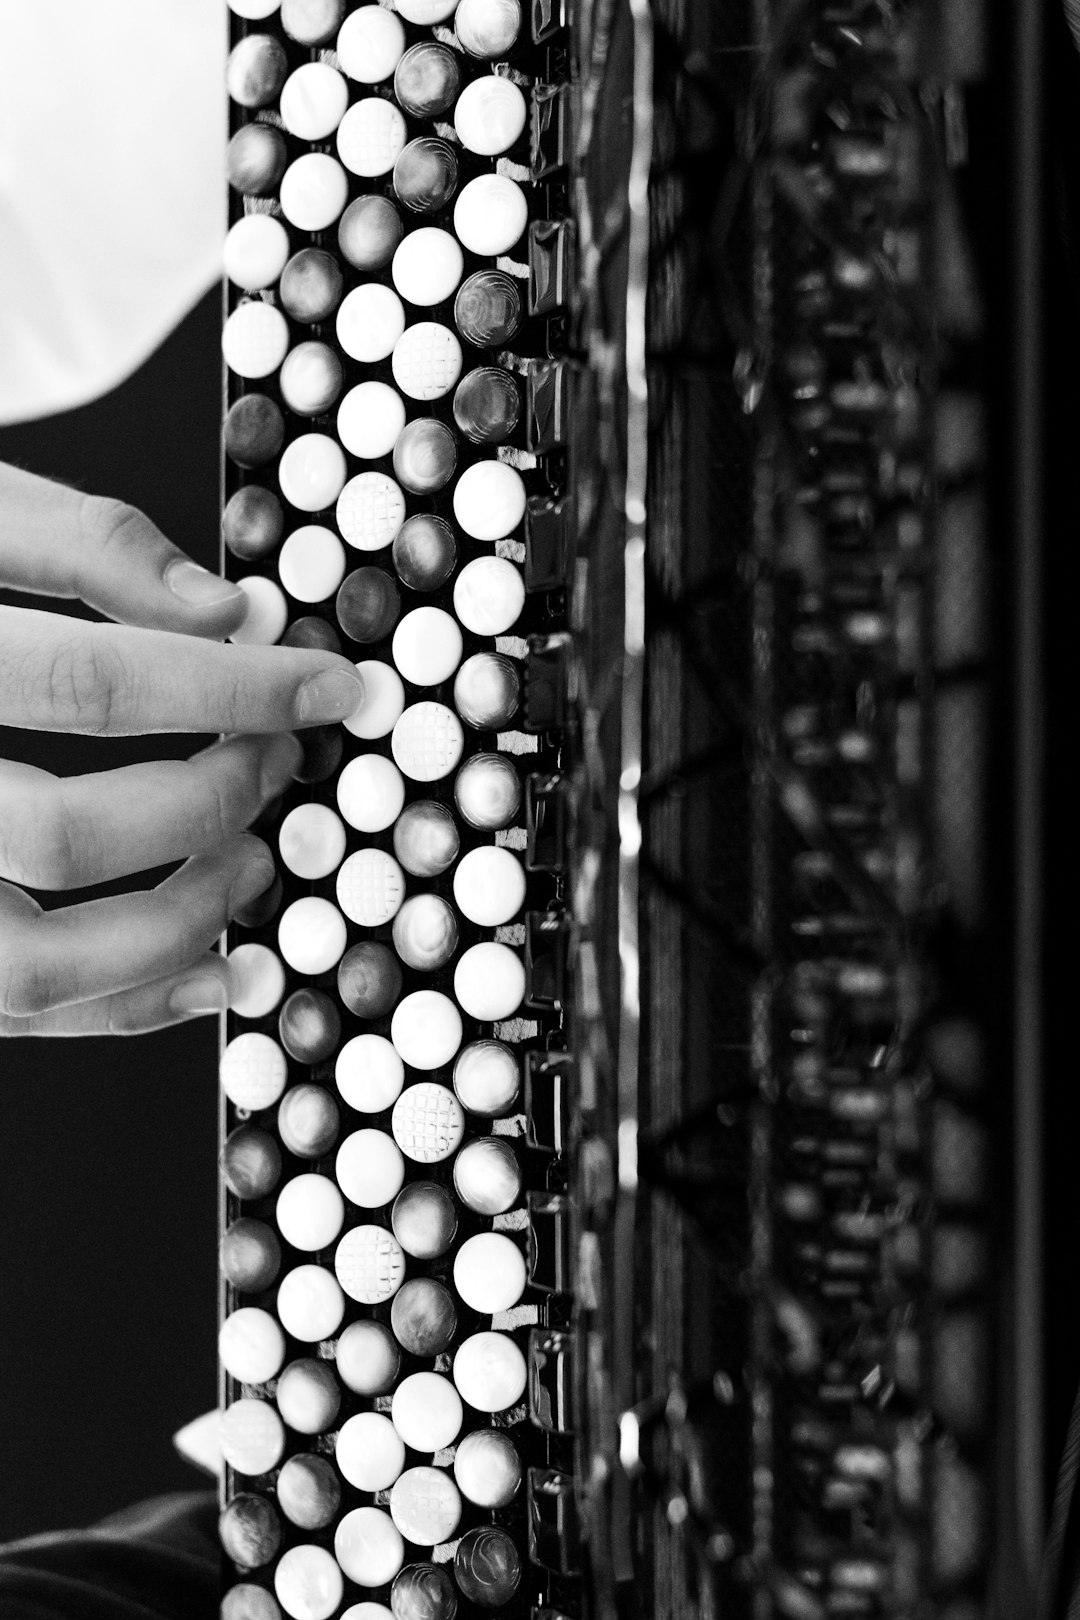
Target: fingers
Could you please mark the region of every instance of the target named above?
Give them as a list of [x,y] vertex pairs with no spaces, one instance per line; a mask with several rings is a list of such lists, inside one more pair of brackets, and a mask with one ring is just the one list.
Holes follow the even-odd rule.
[[83,887],[212,851],[233,834],[249,826],[290,781],[302,761],[302,748],[294,735],[287,733],[269,737],[231,737],[186,761],[158,761],[85,776],[58,778],[32,767],[0,762],[0,877],[40,890],[57,891]]
[[247,600],[237,587],[193,563],[140,511],[119,501],[92,496],[12,467],[0,465],[0,585],[61,598],[77,598],[124,623],[220,639],[235,631],[245,618]]
[[128,735],[170,731],[268,733],[340,721],[356,711],[363,697],[363,681],[349,660],[330,653],[291,648],[217,644],[178,634],[72,619],[55,613],[0,607],[0,725],[101,735]]
[[274,864],[266,845],[248,833],[232,837],[215,851],[193,858],[153,890],[107,898],[46,912],[21,890],[0,883],[0,1014],[21,1018],[128,991],[182,972],[203,957],[223,932],[228,920],[265,890],[275,878]]
[[0,1037],[111,1036],[146,1033],[197,1017],[220,1012],[231,1004],[235,989],[226,958],[210,951],[193,962],[185,971],[115,994],[21,1017],[0,1014]]

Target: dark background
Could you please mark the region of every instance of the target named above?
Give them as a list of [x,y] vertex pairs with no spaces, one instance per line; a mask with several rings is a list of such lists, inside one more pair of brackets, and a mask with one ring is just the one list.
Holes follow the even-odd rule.
[[[216,1019],[206,1018],[140,1039],[10,1040],[0,1045],[4,1151],[0,1183],[0,1268],[5,1284],[0,1343],[0,1538],[88,1522],[142,1495],[205,1483],[172,1449],[171,1432],[216,1403]],[[0,459],[140,506],[173,540],[204,565],[217,569],[220,293],[215,288],[134,378],[96,404],[34,424],[0,429]],[[109,740],[50,737],[0,728],[0,752],[65,774],[192,752],[206,740],[193,737]]]

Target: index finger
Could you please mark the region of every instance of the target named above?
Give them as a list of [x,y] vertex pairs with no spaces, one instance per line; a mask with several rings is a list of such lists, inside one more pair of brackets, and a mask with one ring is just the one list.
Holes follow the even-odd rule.
[[176,731],[266,733],[332,723],[354,715],[364,697],[363,680],[348,659],[328,652],[246,644],[223,644],[174,633],[78,620],[47,612],[0,606],[0,723],[19,728],[119,736]]

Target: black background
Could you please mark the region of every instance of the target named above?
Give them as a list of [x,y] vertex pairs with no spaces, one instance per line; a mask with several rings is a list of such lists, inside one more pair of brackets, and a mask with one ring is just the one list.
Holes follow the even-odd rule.
[[[0,1539],[92,1520],[143,1495],[206,1483],[172,1451],[171,1432],[216,1403],[216,1019],[205,1018],[140,1039],[10,1040],[0,1043],[3,1149],[0,1176],[0,1262],[5,1294],[0,1328]],[[179,545],[206,566],[217,569],[220,294],[215,288],[134,378],[96,404],[34,424],[0,430],[0,459],[140,506]],[[108,740],[48,737],[0,728],[0,752],[65,774],[192,752],[206,740],[192,737]]]

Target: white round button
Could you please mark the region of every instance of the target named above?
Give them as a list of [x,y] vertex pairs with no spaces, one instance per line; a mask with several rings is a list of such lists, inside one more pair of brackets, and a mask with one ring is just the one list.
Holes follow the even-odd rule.
[[284,1362],[286,1349],[284,1337],[277,1321],[269,1312],[255,1307],[241,1307],[226,1318],[219,1332],[219,1357],[226,1370],[241,1383],[252,1385],[261,1384],[276,1376]]
[[[368,380],[353,387],[343,398],[337,413],[337,433],[346,449],[362,459],[372,460],[390,454],[407,418],[401,394],[387,384],[376,380]],[[396,518],[395,534],[404,518],[404,506],[402,501],[401,517]]]
[[238,1108],[253,1112],[273,1106],[283,1094],[287,1078],[287,1062],[282,1048],[267,1035],[252,1031],[240,1034],[228,1043],[222,1054],[219,1067],[219,1079],[226,1096]]
[[279,368],[289,348],[288,326],[280,310],[269,304],[257,300],[241,302],[228,317],[222,333],[222,351],[226,365],[244,379],[257,379],[269,376]]
[[455,1091],[464,1108],[473,1113],[495,1117],[509,1112],[517,1098],[520,1087],[520,1076],[517,1061],[511,1048],[498,1041],[484,1040],[471,1043],[462,1050],[455,1065],[453,1081]]
[[279,849],[283,863],[294,874],[309,881],[320,879],[335,871],[343,859],[346,845],[346,832],[341,820],[328,805],[316,803],[307,803],[298,806],[286,816],[279,831]]
[[249,576],[237,582],[249,601],[244,621],[228,638],[235,644],[271,645],[276,643],[284,632],[288,619],[287,602],[279,586],[273,581],[261,576]]
[[520,1007],[525,991],[525,971],[520,957],[508,946],[495,942],[485,942],[473,946],[463,953],[455,970],[454,988],[456,998],[467,1013],[482,1022],[490,1022],[511,1017]]
[[464,259],[460,246],[451,233],[434,227],[422,227],[407,234],[396,249],[391,268],[392,278],[399,294],[408,303],[422,307],[430,307],[448,300],[458,287],[464,270]]
[[[382,472],[368,471],[351,478],[341,492],[335,511],[337,524],[346,542],[355,549],[365,551],[378,551],[391,544],[404,521],[405,513],[404,495],[395,480]],[[386,385],[379,385],[386,388],[387,395],[395,392]]]
[[391,1029],[392,1042],[403,1061],[411,1067],[427,1071],[436,1069],[451,1061],[460,1046],[462,1035],[461,1017],[452,1000],[441,993],[433,991],[417,991],[404,997],[393,1014]]
[[344,487],[347,475],[347,465],[343,450],[334,440],[323,434],[312,433],[301,435],[286,446],[279,461],[278,476],[282,493],[289,504],[301,511],[310,512],[324,511],[334,505]]
[[291,1620],[330,1620],[340,1605],[344,1590],[341,1570],[329,1552],[314,1544],[302,1544],[289,1549],[280,1557],[274,1572],[274,1589],[281,1607]]
[[278,8],[280,0],[229,0],[229,8],[235,15],[248,20],[263,20],[271,16]]
[[460,1104],[452,1091],[434,1082],[425,1081],[405,1088],[395,1105],[392,1120],[394,1137],[403,1154],[415,1162],[429,1164],[441,1162],[451,1157],[460,1145],[464,1131],[464,1117]]
[[397,10],[405,20],[423,26],[427,26],[446,21],[452,16],[460,0],[397,0]]
[[526,890],[526,877],[522,863],[511,850],[495,845],[485,845],[468,852],[461,860],[454,874],[453,891],[458,907],[468,919],[484,927],[496,927],[509,922],[523,907]]
[[286,1333],[306,1343],[315,1343],[333,1336],[344,1317],[345,1303],[340,1286],[329,1271],[317,1264],[301,1264],[286,1274],[279,1287],[276,1303],[277,1314]]
[[299,899],[286,908],[279,921],[278,936],[279,949],[286,962],[298,972],[311,976],[317,976],[334,968],[344,952],[347,941],[346,925],[341,913],[328,900],[310,896]]
[[460,761],[464,745],[464,734],[459,718],[446,706],[433,701],[423,701],[406,708],[392,732],[391,745],[394,758],[402,772],[412,780],[424,782],[439,780],[451,773]]
[[337,787],[337,803],[344,820],[358,831],[369,833],[381,831],[393,825],[404,804],[405,788],[400,771],[392,761],[375,754],[363,754],[349,761],[339,776]]
[[345,18],[337,36],[336,49],[343,71],[354,81],[366,84],[377,84],[391,76],[405,50],[406,42],[404,29],[398,16],[379,5],[369,4],[360,7]]
[[376,1507],[360,1507],[346,1514],[338,1524],[334,1541],[334,1555],[346,1577],[363,1587],[376,1588],[390,1583],[399,1572],[404,1561],[404,1542],[389,1514]]
[[337,591],[346,571],[346,555],[340,540],[332,531],[322,525],[307,525],[295,531],[285,540],[278,558],[279,577],[287,592],[297,601],[311,604],[325,601]]
[[461,662],[463,643],[460,627],[451,615],[439,608],[424,606],[407,613],[400,621],[393,636],[392,655],[395,665],[403,678],[420,687],[433,686],[449,679]]
[[422,1453],[432,1454],[452,1444],[459,1434],[464,1415],[458,1391],[447,1378],[432,1372],[419,1372],[403,1379],[393,1394],[391,1416],[395,1428],[407,1446]]
[[404,1183],[404,1160],[398,1145],[388,1133],[374,1128],[365,1128],[350,1134],[339,1148],[335,1163],[335,1175],[345,1197],[360,1208],[374,1210],[391,1203]]
[[401,1057],[391,1042],[379,1035],[364,1033],[349,1040],[342,1048],[336,1060],[335,1079],[339,1092],[347,1104],[357,1111],[371,1114],[380,1113],[394,1104],[401,1093],[404,1083],[404,1066]]
[[454,1382],[464,1401],[476,1410],[491,1413],[505,1411],[521,1399],[526,1387],[527,1377],[525,1358],[514,1340],[499,1331],[484,1331],[471,1336],[462,1343],[455,1356],[453,1366]]
[[508,559],[496,557],[478,557],[462,568],[454,587],[454,607],[460,622],[475,634],[486,636],[501,635],[514,626],[521,615],[525,600],[525,588],[520,570]]
[[519,87],[506,76],[487,75],[479,78],[467,85],[460,95],[454,111],[455,128],[463,146],[473,153],[484,156],[494,156],[504,152],[518,140],[524,129],[527,117],[527,104]]
[[456,483],[453,499],[455,517],[463,530],[473,538],[482,541],[495,541],[511,535],[524,519],[527,501],[525,486],[520,474],[516,469],[498,460],[482,460],[465,469]]
[[336,319],[336,333],[340,347],[352,358],[367,364],[388,358],[405,329],[405,313],[400,299],[393,289],[377,282],[366,282],[351,290],[340,305]]
[[387,852],[372,847],[353,852],[344,863],[338,874],[336,889],[338,902],[347,917],[362,927],[375,928],[391,920],[400,908],[405,896],[405,880],[401,867]]
[[247,291],[256,291],[268,287],[278,279],[289,256],[290,246],[287,232],[279,220],[267,214],[250,214],[236,221],[227,234],[224,250],[224,267],[227,276],[234,284]]
[[508,252],[522,237],[528,221],[528,208],[524,193],[517,183],[503,175],[490,174],[479,176],[468,182],[459,194],[454,211],[454,226],[457,237],[468,251],[483,257],[497,257]]
[[294,1177],[284,1185],[278,1197],[276,1208],[277,1226],[286,1241],[299,1250],[312,1253],[326,1248],[336,1240],[344,1223],[344,1203],[338,1187],[326,1176],[313,1173],[305,1173]]
[[348,88],[341,74],[324,62],[310,62],[302,65],[289,76],[281,90],[279,106],[283,124],[291,134],[305,141],[320,141],[331,135],[338,126],[348,106]]
[[372,1493],[387,1489],[395,1483],[405,1466],[405,1447],[390,1419],[376,1412],[362,1412],[348,1418],[338,1433],[335,1446],[335,1459],[344,1478],[358,1489]]
[[484,1232],[466,1240],[457,1253],[454,1263],[454,1285],[462,1299],[475,1310],[484,1315],[491,1315],[512,1308],[522,1298],[526,1283],[525,1261],[516,1244],[503,1233]]
[[430,401],[443,396],[453,388],[460,377],[462,366],[462,350],[456,335],[447,327],[435,322],[423,321],[407,327],[394,349],[392,357],[392,367],[395,380],[402,392],[412,399]]
[[368,97],[353,104],[342,119],[337,132],[337,148],[341,161],[350,172],[358,176],[372,178],[386,174],[390,171],[408,139],[405,119],[394,103],[380,97]]
[[400,1369],[402,1353],[389,1328],[384,1323],[363,1319],[347,1326],[337,1342],[336,1359],[339,1376],[347,1388],[362,1395],[371,1396],[385,1393],[392,1388]]
[[267,947],[254,943],[237,945],[228,956],[230,979],[233,987],[231,1003],[233,1012],[243,1018],[254,1019],[265,1017],[277,1007],[283,996],[285,987],[284,969],[278,956]]
[[317,232],[325,230],[335,222],[344,208],[348,197],[348,178],[340,163],[327,153],[307,153],[295,159],[284,172],[280,187],[280,204],[285,218],[299,230]]
[[520,0],[461,0],[455,19],[455,26],[459,42],[464,50],[477,57],[489,59],[505,55],[516,42],[522,23]]
[[343,373],[339,356],[326,344],[315,339],[300,343],[290,350],[281,368],[279,383],[285,404],[298,415],[313,418],[326,413],[339,397],[343,383]]
[[343,723],[346,730],[356,737],[366,740],[374,740],[389,734],[400,717],[405,705],[404,689],[400,677],[390,665],[379,660],[365,660],[357,663],[356,667],[364,682],[364,700],[358,710]]
[[335,1272],[342,1289],[352,1300],[366,1304],[376,1304],[392,1298],[404,1279],[405,1269],[404,1253],[391,1233],[384,1227],[371,1224],[352,1228],[341,1238],[335,1253]]

